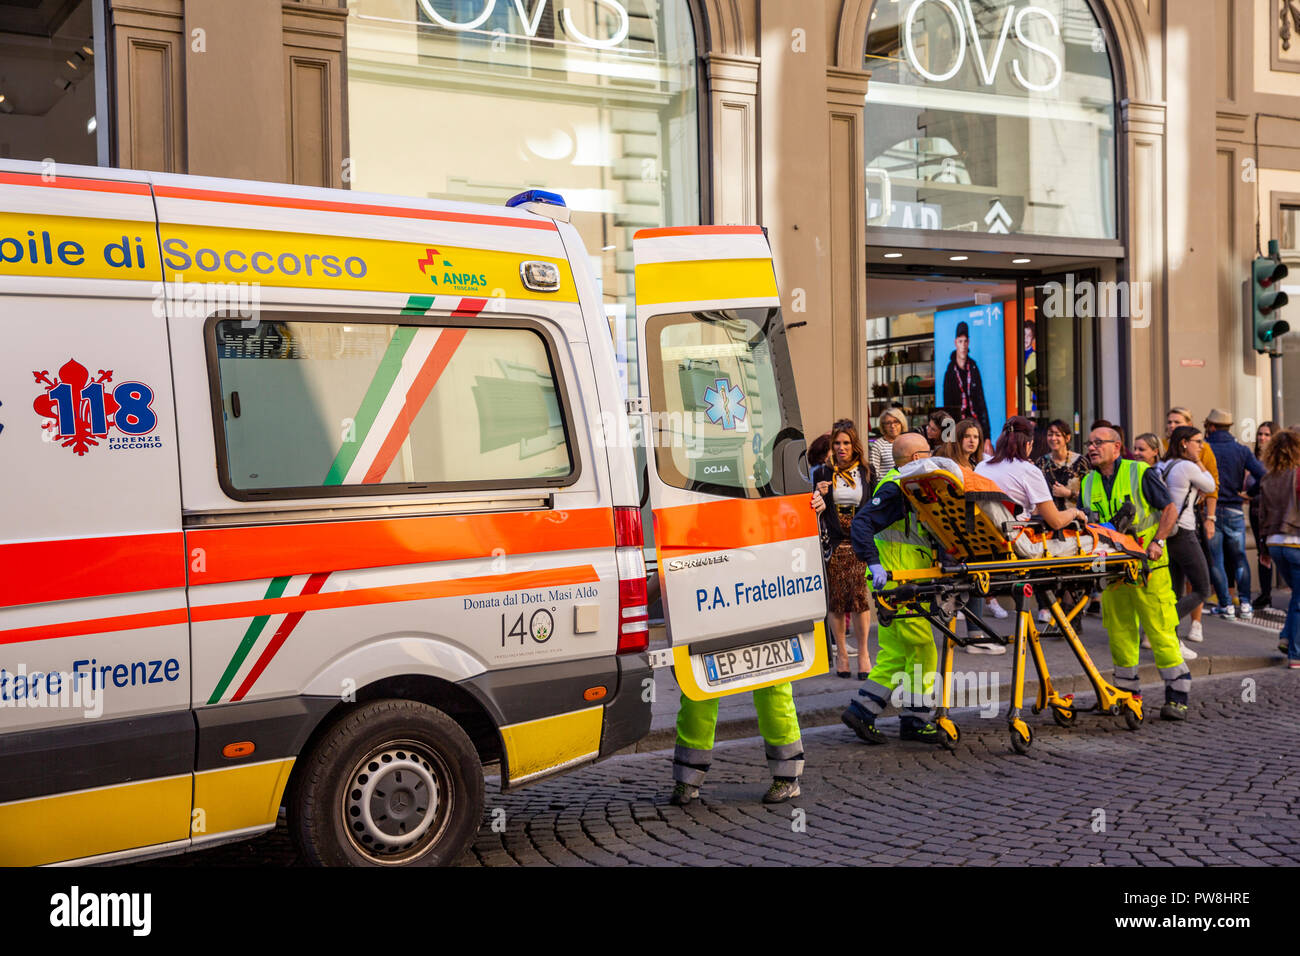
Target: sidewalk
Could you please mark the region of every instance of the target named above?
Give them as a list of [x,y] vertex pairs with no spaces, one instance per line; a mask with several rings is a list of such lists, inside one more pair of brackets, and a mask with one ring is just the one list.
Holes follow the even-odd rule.
[[[1187,645],[1198,653],[1197,659],[1187,662],[1193,676],[1193,697],[1196,677],[1252,670],[1277,665],[1285,658],[1276,647],[1285,612],[1277,610],[1256,615],[1255,622],[1227,622],[1206,612],[1203,619],[1204,643]],[[840,723],[840,714],[861,685],[855,678],[839,679],[832,670],[829,674],[794,682],[794,697],[802,728]],[[1004,715],[1010,698],[1012,654],[1010,646],[1005,656],[973,655],[959,649],[954,660],[953,673],[961,672],[970,687],[995,688],[1001,705],[999,713]],[[673,746],[680,691],[669,667],[657,669],[651,731],[634,749],[639,752],[658,750]],[[1091,686],[1080,665],[1061,638],[1046,637],[1042,642],[1053,683],[1060,693],[1092,694]],[[738,739],[759,734],[750,694],[741,694],[720,700],[716,740]],[[1083,615],[1082,641],[1103,677],[1110,679],[1112,669],[1106,636],[1099,616]],[[1150,650],[1140,650],[1142,684],[1158,684],[1160,680]],[[1025,683],[1026,708],[1033,704],[1037,690],[1037,672],[1028,656]],[[651,629],[651,648],[667,646],[664,627]],[[1006,620],[991,622],[998,633],[1011,634],[1015,616],[1009,615]],[[1273,608],[1285,608],[1291,593],[1274,590]],[[875,623],[868,639],[873,658],[877,649]],[[856,673],[856,657],[851,656],[850,663]],[[849,637],[850,649],[856,646],[856,638]]]

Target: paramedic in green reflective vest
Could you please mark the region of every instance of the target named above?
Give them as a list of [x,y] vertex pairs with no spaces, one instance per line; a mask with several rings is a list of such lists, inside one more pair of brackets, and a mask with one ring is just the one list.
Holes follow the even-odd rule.
[[[782,803],[801,795],[799,780],[804,768],[804,755],[791,681],[754,689],[752,694],[759,730],[764,739],[766,758],[774,780],[762,798],[764,803]],[[719,707],[718,698],[696,702],[682,693],[677,717],[673,769],[674,788],[669,801],[676,806],[687,806],[698,798],[700,788],[710,767]],[[819,492],[813,491],[810,505],[819,516],[827,505]]]
[[[944,735],[931,720],[926,698],[932,691],[939,656],[929,622],[919,617],[899,617],[878,629],[879,650],[874,668],[840,719],[866,744],[884,744],[886,739],[874,722],[887,707],[895,684],[901,682],[905,709],[900,718],[900,739],[933,744],[942,743]],[[892,449],[895,466],[877,485],[871,498],[865,499],[853,519],[850,532],[853,551],[869,568],[874,593],[890,591],[897,583],[887,581],[887,571],[931,568],[934,564],[934,550],[901,490],[899,467],[930,456],[928,443],[922,435],[908,432],[894,441]]]
[[1139,691],[1139,623],[1148,637],[1158,670],[1166,685],[1166,701],[1161,710],[1163,720],[1186,720],[1191,677],[1176,636],[1177,613],[1164,542],[1177,522],[1177,508],[1157,471],[1144,463],[1120,458],[1121,438],[1114,429],[1103,427],[1092,430],[1086,449],[1092,469],[1084,478],[1079,501],[1094,522],[1109,523],[1128,501],[1136,508],[1130,532],[1146,549],[1150,570],[1144,586],[1122,580],[1105,589],[1101,600],[1103,625],[1108,634],[1116,688],[1135,693]]

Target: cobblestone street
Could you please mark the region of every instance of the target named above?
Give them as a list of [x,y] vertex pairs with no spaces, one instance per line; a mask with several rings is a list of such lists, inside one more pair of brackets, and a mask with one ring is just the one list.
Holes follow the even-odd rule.
[[[489,782],[485,823],[463,865],[758,865],[871,864],[944,865],[1033,864],[1056,865],[1247,865],[1300,863],[1300,825],[1293,810],[1300,796],[1300,770],[1293,759],[1300,720],[1297,674],[1279,668],[1197,680],[1189,720],[1181,725],[1150,718],[1138,732],[1127,731],[1119,719],[1081,716],[1073,729],[1057,728],[1045,714],[1029,717],[1035,736],[1032,752],[1022,758],[1011,751],[1003,717],[959,716],[962,738],[954,754],[913,743],[866,747],[844,727],[818,727],[805,732],[807,763],[800,799],[772,808],[759,803],[768,781],[758,738],[719,743],[702,801],[686,809],[669,805],[671,751],[631,754],[504,796]],[[168,861],[188,865],[291,865],[295,857],[283,826],[263,838]],[[1147,688],[1148,707],[1158,713],[1159,688]]]

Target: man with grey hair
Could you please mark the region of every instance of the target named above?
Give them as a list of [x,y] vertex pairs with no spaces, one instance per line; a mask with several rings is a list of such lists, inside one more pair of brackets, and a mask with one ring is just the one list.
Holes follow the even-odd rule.
[[1157,668],[1166,685],[1166,700],[1160,715],[1165,720],[1186,720],[1191,677],[1176,636],[1177,613],[1164,542],[1176,525],[1178,510],[1158,472],[1143,462],[1120,458],[1121,438],[1116,429],[1096,426],[1087,443],[1088,460],[1094,469],[1084,478],[1079,501],[1096,523],[1111,523],[1129,507],[1132,511],[1131,533],[1145,549],[1149,564],[1146,582],[1142,585],[1121,579],[1105,589],[1102,605],[1103,625],[1108,634],[1116,687],[1134,694],[1139,693],[1139,623],[1149,638]]

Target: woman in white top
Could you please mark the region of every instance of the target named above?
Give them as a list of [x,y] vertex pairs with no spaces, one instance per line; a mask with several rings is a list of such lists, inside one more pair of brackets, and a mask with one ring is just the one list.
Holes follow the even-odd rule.
[[[1195,531],[1195,506],[1200,497],[1215,490],[1214,478],[1201,462],[1203,434],[1193,426],[1178,426],[1170,435],[1168,450],[1157,468],[1179,510],[1175,532],[1165,541],[1174,593],[1181,596],[1177,602],[1177,614],[1180,619],[1200,607],[1209,596],[1211,585],[1209,568]],[[1192,620],[1186,640],[1200,643],[1203,639],[1200,621]],[[1191,581],[1192,591],[1184,595],[1184,581]]]
[[1022,416],[1014,416],[1007,421],[996,443],[993,456],[976,467],[975,472],[995,482],[1002,491],[1021,508],[1019,519],[1025,520],[1033,516],[1040,517],[1052,530],[1060,530],[1076,520],[1086,520],[1085,514],[1075,507],[1057,508],[1042,472],[1030,459],[1029,454],[1033,444],[1034,428],[1030,420]]
[[870,440],[869,451],[871,474],[879,479],[893,469],[895,464],[892,455],[892,444],[908,427],[907,418],[902,409],[890,407],[884,410],[878,418],[878,427],[882,437]]

